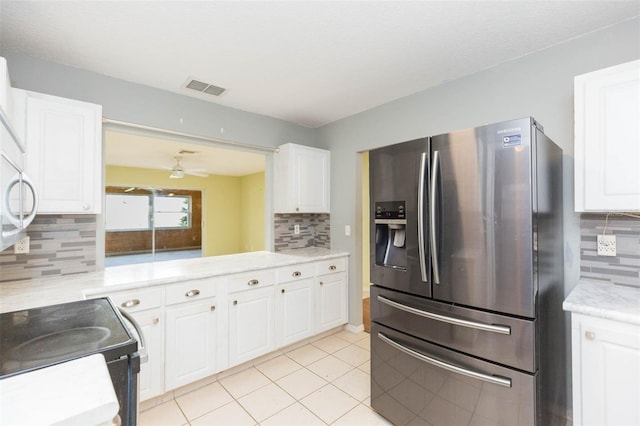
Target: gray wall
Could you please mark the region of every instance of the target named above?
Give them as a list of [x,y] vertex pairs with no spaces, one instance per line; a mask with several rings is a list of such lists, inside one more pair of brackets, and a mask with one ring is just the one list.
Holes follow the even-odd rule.
[[[0,51],[0,56],[6,57],[13,87],[74,99],[101,104],[103,108],[103,116],[110,119],[245,143],[263,146],[277,146],[284,143],[296,143],[306,145],[314,145],[314,130],[285,121],[226,107],[190,97],[116,79],[102,75],[6,51]],[[224,127],[224,133],[219,132]]]
[[[574,212],[573,195],[573,76],[640,58],[640,20],[637,18],[626,22],[570,41],[496,67],[386,104],[317,129],[318,146],[332,151],[331,168],[331,247],[352,252],[350,276],[350,321],[354,326],[361,323],[362,312],[361,296],[362,288],[359,245],[361,240],[360,217],[361,207],[356,200],[360,200],[360,152],[374,148],[420,137],[526,116],[533,116],[545,127],[545,133],[563,149],[564,181],[564,216],[565,294],[577,284],[580,272],[580,216]],[[344,235],[345,224],[358,231],[348,237]]]

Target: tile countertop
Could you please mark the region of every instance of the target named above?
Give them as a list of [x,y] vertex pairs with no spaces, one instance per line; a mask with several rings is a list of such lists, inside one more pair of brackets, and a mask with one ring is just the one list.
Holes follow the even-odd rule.
[[563,303],[563,309],[567,311],[633,324],[640,325],[640,288],[617,285],[598,281],[586,280],[582,279],[575,287]]
[[120,291],[210,277],[290,265],[300,263],[324,260],[349,255],[347,252],[320,248],[304,248],[275,253],[264,251],[189,259],[175,260],[151,263],[110,267],[102,271],[77,275],[0,283],[0,312],[8,312],[42,306],[79,300],[109,291]]

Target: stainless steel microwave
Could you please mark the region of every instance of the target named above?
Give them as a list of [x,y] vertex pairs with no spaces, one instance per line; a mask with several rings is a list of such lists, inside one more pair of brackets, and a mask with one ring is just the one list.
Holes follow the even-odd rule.
[[38,205],[38,197],[35,187],[23,170],[23,158],[25,151],[24,145],[20,141],[16,133],[11,126],[4,111],[0,106],[0,227],[0,252],[13,245],[26,235],[26,229],[35,217]]

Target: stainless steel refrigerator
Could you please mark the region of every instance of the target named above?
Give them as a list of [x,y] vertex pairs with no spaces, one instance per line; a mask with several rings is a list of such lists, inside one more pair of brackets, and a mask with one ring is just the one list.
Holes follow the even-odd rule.
[[544,134],[541,126],[531,117],[391,145],[370,152],[371,248],[371,406],[394,424],[467,425],[542,425],[565,424],[567,377],[564,313],[561,306],[563,295],[562,150]]

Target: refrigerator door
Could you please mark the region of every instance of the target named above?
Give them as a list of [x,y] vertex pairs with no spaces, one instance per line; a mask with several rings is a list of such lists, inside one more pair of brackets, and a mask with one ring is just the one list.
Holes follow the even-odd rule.
[[429,138],[423,138],[369,151],[370,190],[370,266],[371,282],[381,286],[427,297],[431,295],[427,229],[429,157]]
[[431,179],[431,237],[433,273],[433,295],[434,299],[477,308],[532,318],[534,317],[534,252],[532,213],[535,193],[532,160],[531,119],[527,118],[436,136],[431,139],[432,172]]

